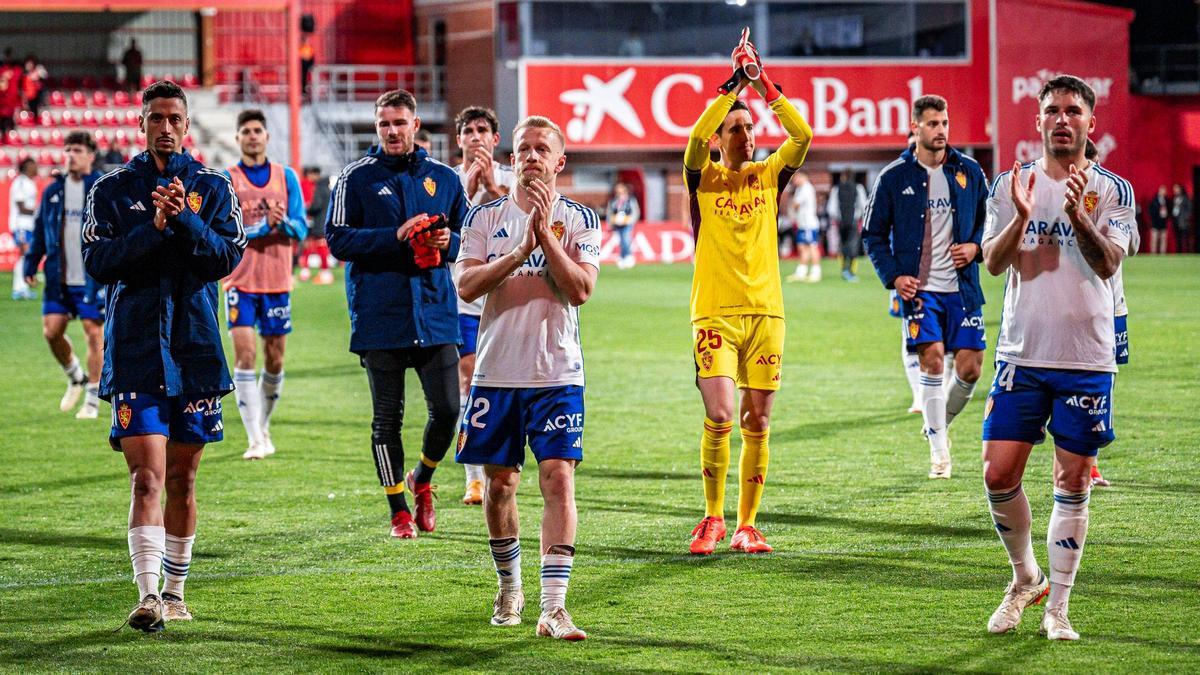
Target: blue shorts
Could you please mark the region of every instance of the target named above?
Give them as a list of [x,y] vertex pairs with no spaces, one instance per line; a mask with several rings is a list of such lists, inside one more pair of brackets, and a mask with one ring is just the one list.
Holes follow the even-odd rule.
[[944,293],[919,291],[912,301],[901,301],[903,316],[906,323],[908,348],[915,349],[918,345],[941,341],[946,352],[962,350],[984,350],[986,346],[984,321],[981,307],[968,314],[963,309],[959,293]]
[[33,230],[18,229],[11,232],[15,245],[20,246],[28,246],[33,243],[34,235]]
[[1115,344],[1115,356],[1117,365],[1126,365],[1129,361],[1129,343],[1127,325],[1127,316],[1114,316]]
[[477,339],[480,322],[480,317],[471,315],[459,314],[458,319],[459,326],[462,339],[462,344],[458,349],[460,357],[476,353],[477,349]]
[[51,300],[47,292],[43,297],[42,316],[53,314],[63,314],[73,318],[100,321],[104,321],[104,289],[100,289],[95,297],[89,297],[86,290],[86,286],[74,286],[60,285],[61,300]]
[[584,424],[584,387],[575,385],[540,388],[499,388],[472,386],[468,407],[461,425],[455,461],[466,464],[488,464],[518,468],[524,463],[526,441],[538,462],[548,459],[566,459],[582,461],[582,439]]
[[272,336],[285,335],[291,332],[290,309],[290,294],[286,292],[280,293],[250,293],[233,288],[226,291],[226,303],[227,323],[229,330],[238,327],[257,327],[261,336]]
[[121,451],[119,438],[146,435],[162,435],[173,441],[194,444],[217,442],[223,439],[222,394],[196,394],[172,397],[143,393],[119,393],[112,396],[112,426],[110,434],[110,445],[117,451]]
[[795,233],[795,245],[809,245],[818,244],[820,239],[820,230],[816,229],[797,229]]
[[1078,455],[1095,456],[1100,448],[1112,442],[1115,436],[1112,426],[1112,401],[1113,373],[1104,372],[1023,367],[997,360],[996,376],[986,401],[982,435],[984,441],[1003,440],[1037,443],[1043,442],[1047,426],[1057,446]]
[[898,294],[894,289],[890,293],[888,314],[892,317],[897,318],[902,318],[901,307],[901,301]]

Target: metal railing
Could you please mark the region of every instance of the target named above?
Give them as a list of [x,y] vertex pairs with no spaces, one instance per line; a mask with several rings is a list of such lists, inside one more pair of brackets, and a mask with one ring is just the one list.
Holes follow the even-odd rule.
[[221,101],[231,103],[251,103],[259,105],[265,103],[286,102],[288,89],[287,78],[287,69],[284,65],[266,66],[227,65],[217,67],[217,83],[214,87]]
[[422,107],[428,102],[444,101],[444,69],[436,66],[338,65],[319,65],[311,70],[310,90],[312,103],[326,104],[374,101],[381,94],[392,89],[405,89],[414,95]]
[[1137,48],[1133,50],[1133,67],[1136,78],[1134,89],[1143,94],[1200,94],[1200,44],[1170,44]]

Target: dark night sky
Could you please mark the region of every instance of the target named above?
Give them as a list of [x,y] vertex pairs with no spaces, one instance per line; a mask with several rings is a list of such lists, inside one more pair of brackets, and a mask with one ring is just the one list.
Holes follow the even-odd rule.
[[1174,43],[1193,43],[1197,42],[1198,20],[1198,6],[1196,0],[1100,0],[1100,4],[1118,6],[1133,9],[1137,13],[1131,28],[1132,47]]

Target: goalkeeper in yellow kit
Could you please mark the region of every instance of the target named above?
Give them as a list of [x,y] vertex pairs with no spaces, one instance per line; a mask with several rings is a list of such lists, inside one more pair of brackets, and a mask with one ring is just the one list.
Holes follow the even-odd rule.
[[[813,134],[808,124],[769,79],[752,44],[744,40],[733,52],[734,76],[719,89],[720,96],[708,106],[692,130],[684,155],[685,181],[688,188],[696,249],[691,301],[692,336],[698,384],[705,410],[701,455],[706,515],[692,532],[691,553],[709,555],[726,535],[724,519],[724,488],[728,468],[737,389],[743,391],[738,416],[743,441],[739,469],[738,524],[731,541],[731,549],[754,554],[773,551],[754,524],[767,473],[770,411],[780,383],[785,327],[777,248],[777,217],[780,192],[803,162]],[[782,146],[763,161],[752,162],[755,148],[754,124],[747,105],[736,98],[748,83],[765,99],[789,136]],[[761,72],[757,80],[748,80],[743,66],[754,65]],[[710,139],[720,146],[720,163],[710,159]]]

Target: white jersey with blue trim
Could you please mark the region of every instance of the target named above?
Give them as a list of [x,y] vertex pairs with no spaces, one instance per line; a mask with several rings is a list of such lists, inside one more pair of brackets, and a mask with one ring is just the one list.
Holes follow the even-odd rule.
[[[522,265],[488,294],[480,322],[476,366],[472,382],[476,386],[519,388],[534,388],[585,384],[577,307],[571,305],[553,282],[542,248],[538,246]],[[467,259],[488,262],[511,252],[526,237],[528,214],[520,209],[512,198],[506,197],[472,208],[461,231],[459,262]],[[594,210],[556,194],[551,215],[552,230],[571,260],[599,268],[599,249],[602,233]]]
[[[1128,316],[1128,311],[1123,283],[1123,262],[1111,279],[1113,287],[1114,293],[1115,316],[1119,317]],[[1126,257],[1136,255],[1140,247],[1140,233],[1136,225],[1132,230],[1129,242],[1126,251]]]
[[[1067,189],[1066,180],[1054,180],[1044,171],[1043,160],[1021,166],[1020,184],[1027,185],[1030,173],[1036,173],[1033,211],[1024,226],[1016,262],[1008,269],[1001,325],[995,357],[1020,366],[1115,372],[1114,343],[1115,288],[1113,279],[1101,279],[1087,263],[1079,250],[1072,224],[1063,208]],[[1084,204],[1103,237],[1127,252],[1136,227],[1133,190],[1128,182],[1094,163],[1085,171],[1088,181],[1084,193]],[[997,176],[988,199],[984,242],[994,238],[1009,224],[1015,213],[1010,191],[1012,171]]]
[[[496,185],[507,188],[511,192],[516,186],[516,175],[511,168],[496,161],[493,165],[493,178]],[[467,303],[460,297],[458,301],[457,313],[477,317],[482,314],[486,296],[482,296],[471,303]],[[470,206],[477,206],[487,201],[487,192],[480,187],[474,195],[467,195]],[[460,162],[453,170],[459,178],[465,190],[468,186],[469,180],[464,169],[464,165]],[[451,268],[453,280],[457,285],[457,266]]]

